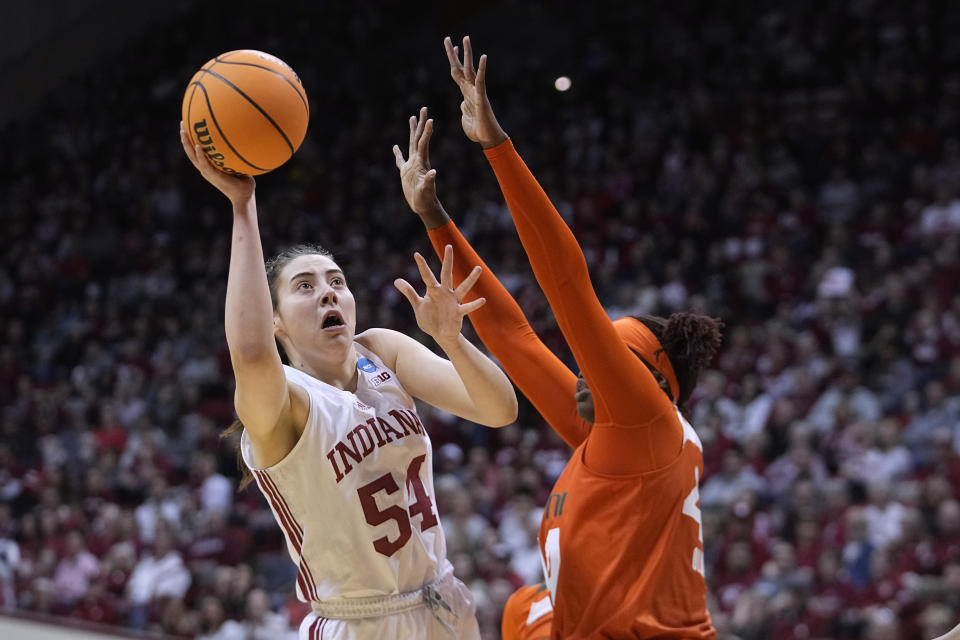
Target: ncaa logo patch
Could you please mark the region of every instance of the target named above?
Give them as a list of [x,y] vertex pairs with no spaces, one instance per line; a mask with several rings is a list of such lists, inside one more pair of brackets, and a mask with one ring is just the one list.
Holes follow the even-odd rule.
[[364,357],[360,357],[357,362],[358,369],[367,373],[374,373],[377,369],[376,365],[368,359]]

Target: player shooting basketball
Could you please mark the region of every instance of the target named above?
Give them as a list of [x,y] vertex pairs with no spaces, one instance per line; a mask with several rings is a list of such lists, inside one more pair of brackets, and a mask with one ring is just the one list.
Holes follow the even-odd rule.
[[[328,253],[314,246],[293,247],[264,266],[252,177],[228,175],[213,168],[200,147],[191,145],[181,126],[183,150],[203,177],[230,199],[233,206],[233,233],[226,299],[225,330],[236,382],[235,407],[242,424],[241,456],[273,510],[297,569],[297,596],[313,608],[299,628],[300,640],[391,638],[480,638],[469,589],[454,577],[434,504],[431,443],[416,413],[414,397],[482,425],[499,426],[516,420],[516,395],[504,373],[460,334],[462,317],[484,302],[460,302],[479,274],[476,269],[455,288],[452,279],[452,252],[446,252],[439,282],[419,254],[415,257],[428,290],[421,298],[405,280],[394,283],[413,305],[419,326],[436,340],[450,360],[443,359],[415,340],[395,331],[373,328],[355,336],[356,306],[345,275]],[[278,342],[290,364],[282,364]]]

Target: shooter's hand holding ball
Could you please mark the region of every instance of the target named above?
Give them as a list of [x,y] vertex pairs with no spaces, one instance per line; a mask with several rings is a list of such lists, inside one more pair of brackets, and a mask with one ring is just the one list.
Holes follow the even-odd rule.
[[255,179],[249,175],[229,174],[217,169],[208,158],[199,144],[192,144],[190,139],[185,130],[183,121],[180,125],[180,139],[185,152],[190,161],[203,177],[225,195],[231,202],[235,209],[243,206],[252,201],[255,190]]

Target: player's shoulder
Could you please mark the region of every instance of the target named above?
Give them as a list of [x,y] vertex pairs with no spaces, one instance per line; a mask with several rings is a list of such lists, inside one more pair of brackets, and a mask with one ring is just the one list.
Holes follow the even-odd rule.
[[390,339],[395,336],[403,336],[404,334],[391,329],[380,327],[372,327],[356,335],[355,338],[358,342],[362,342],[386,338]]
[[382,357],[381,351],[386,351],[395,350],[400,343],[410,340],[412,339],[400,332],[390,329],[378,327],[370,328],[355,336],[355,341],[362,346],[378,355]]
[[355,336],[355,342],[385,363],[389,368],[393,369],[396,358],[396,354],[402,343],[402,339],[407,336],[399,332],[385,328],[373,327]]
[[388,328],[371,328],[355,336],[356,343],[373,353],[390,369],[395,371],[398,353],[407,352],[412,348],[417,349],[424,348],[420,343],[406,334]]

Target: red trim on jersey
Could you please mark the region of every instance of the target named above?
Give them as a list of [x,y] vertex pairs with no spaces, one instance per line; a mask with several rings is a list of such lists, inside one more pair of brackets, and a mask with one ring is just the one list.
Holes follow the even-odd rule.
[[[286,512],[280,507],[279,502],[268,483],[264,478],[265,474],[259,470],[254,470],[255,476],[261,489],[277,516],[279,523],[287,538],[294,548],[299,558],[302,559],[301,550],[302,548],[300,539],[298,539],[296,531],[289,521]],[[306,578],[298,563],[298,570],[297,581],[302,595],[308,599],[313,599],[309,591]]]
[[299,554],[302,546],[302,529],[296,521],[289,508],[275,484],[269,476],[263,472],[258,471],[262,482],[264,491],[269,492],[269,496],[284,522],[284,525],[298,554]]
[[299,558],[297,581],[303,595],[310,600],[319,600],[311,573],[302,554],[302,529],[293,516],[281,493],[267,473],[262,470],[254,470],[255,476],[261,488],[277,515],[282,529],[293,546]]
[[265,481],[269,483],[292,524],[298,537],[298,541],[295,545],[297,552],[300,557],[299,567],[304,571],[307,582],[310,587],[310,593],[308,597],[314,600],[319,600],[319,596],[316,590],[316,581],[313,576],[308,564],[302,553],[303,529],[292,513],[282,493],[268,473],[264,472]]

